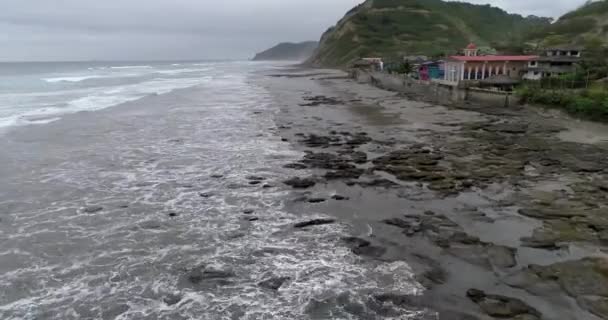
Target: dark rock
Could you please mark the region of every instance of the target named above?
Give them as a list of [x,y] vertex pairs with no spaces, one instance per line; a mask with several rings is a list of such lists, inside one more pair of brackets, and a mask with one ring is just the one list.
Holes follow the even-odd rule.
[[427,283],[426,288],[433,286],[427,282],[430,281],[433,285],[437,285],[444,284],[447,280],[447,275],[445,271],[440,266],[436,265],[433,265],[430,270],[428,270],[421,274],[422,278],[427,280],[428,281],[423,281]]
[[157,221],[149,220],[150,221],[145,221],[138,224],[138,226],[142,229],[154,230],[163,228],[161,223]]
[[213,196],[213,194],[208,192],[204,192],[206,193],[199,193],[199,196],[203,198],[209,198]]
[[212,177],[210,178],[220,179],[218,178],[222,178],[225,176],[221,174],[214,174],[210,176]]
[[604,170],[604,166],[600,163],[598,162],[584,161],[578,160],[571,163],[569,163],[569,165],[574,171],[586,173],[595,173],[600,172]]
[[196,285],[200,285],[210,281],[213,284],[217,284],[221,285],[229,283],[226,279],[232,278],[236,276],[233,271],[227,270],[220,270],[211,268],[207,268],[204,266],[199,266],[187,272],[185,276],[186,280],[191,284]]
[[583,212],[580,212],[570,209],[565,208],[561,209],[541,208],[543,209],[527,209],[526,208],[518,210],[518,213],[524,216],[540,219],[556,219],[578,217],[583,217],[587,215]]
[[453,232],[449,239],[450,242],[455,242],[470,245],[481,244],[480,238],[473,236],[461,231],[455,231],[457,232]]
[[84,208],[83,211],[85,213],[90,214],[99,212],[103,210],[103,208],[104,207],[95,205],[93,206],[89,206]]
[[163,302],[169,306],[175,305],[176,304],[180,302],[182,298],[181,296],[172,294],[168,294],[170,295],[166,295],[163,299]]
[[542,166],[548,167],[553,166],[558,166],[562,163],[558,160],[554,159],[544,158],[545,159],[540,159],[538,163]]
[[346,245],[352,249],[366,247],[371,245],[371,242],[367,241],[367,240],[356,237],[344,237],[346,238],[342,238],[342,240]]
[[335,223],[337,221],[334,219],[315,219],[307,221],[306,221],[294,224],[294,228],[305,228],[311,226],[316,226]]
[[253,180],[255,181],[249,181],[249,185],[257,185],[261,184],[261,181],[257,181]]
[[246,177],[247,180],[258,181],[262,181],[267,179],[264,177],[252,175]]
[[257,284],[261,287],[264,288],[271,290],[277,290],[287,281],[291,280],[291,278],[289,277],[275,277],[263,281]]
[[297,177],[284,181],[285,184],[297,189],[306,189],[314,186],[316,183],[313,179],[309,178],[302,178]]
[[257,221],[260,219],[257,217],[251,217],[246,219],[248,220],[246,221],[255,222],[253,221]]
[[267,189],[273,188],[275,187],[274,185],[266,184],[262,186],[264,187],[262,188]]
[[488,295],[483,291],[475,289],[471,289],[467,291],[467,296],[481,308],[483,312],[493,317],[504,318],[513,318],[519,316],[527,315],[540,318],[542,314],[521,300],[514,298],[498,295]]
[[515,257],[516,249],[503,246],[493,245],[487,248],[488,253],[488,257],[491,264],[497,267],[502,268],[511,268],[516,266],[517,264]]
[[356,169],[356,166],[350,163],[348,159],[343,158],[337,155],[330,153],[307,153],[301,162],[315,168],[340,171]]
[[369,245],[370,246],[356,247],[352,249],[353,254],[374,258],[378,258],[385,254],[387,250],[387,249],[382,247]]
[[324,136],[320,136],[313,134],[310,135],[299,142],[301,142],[306,146],[312,148],[327,148],[333,144],[339,143],[342,140],[338,137]]
[[177,217],[178,215],[179,214],[175,212],[171,212],[167,214],[171,217]]
[[412,225],[411,223],[405,220],[398,218],[391,218],[393,219],[389,219],[383,220],[384,223],[390,225],[405,229],[409,229]]
[[333,201],[334,200],[341,201],[345,200],[349,200],[349,198],[344,196],[339,195],[336,195],[332,196]]
[[365,144],[366,144],[372,141],[372,139],[368,137],[366,133],[358,133],[350,138],[346,143],[348,145],[355,146],[359,146]]
[[337,105],[343,103],[343,102],[335,98],[328,97],[320,95],[319,96],[305,97],[304,98],[305,101],[308,101],[308,103],[299,104],[300,106],[317,107],[315,106],[326,105]]
[[252,214],[256,211],[253,209],[247,209],[243,210],[243,213],[248,215],[251,214]]
[[364,173],[364,169],[353,168],[352,169],[348,169],[337,171],[332,171],[328,172],[323,176],[328,180],[349,179],[357,179]]
[[608,297],[594,296],[581,296],[577,298],[578,304],[584,309],[599,317],[603,319],[608,319]]
[[308,199],[308,202],[311,203],[321,203],[326,201],[326,199],[322,198],[312,198]]
[[284,168],[299,170],[307,169],[309,167],[305,165],[300,163],[290,163],[292,164],[288,164],[284,165]]
[[364,152],[362,152],[358,151],[360,152],[355,152],[351,154],[351,157],[352,161],[358,164],[362,164],[366,163],[368,158],[366,153]]
[[555,236],[546,233],[541,230],[536,229],[531,237],[524,237],[520,239],[522,246],[541,249],[557,250],[560,248],[557,244],[558,241]]
[[363,187],[372,187],[389,188],[393,188],[398,186],[400,185],[390,180],[382,178],[379,179],[375,179],[370,181],[366,181],[360,182],[358,184]]
[[235,275],[232,271],[226,270],[207,269],[202,272],[202,277],[205,279],[212,279],[227,278],[234,277]]

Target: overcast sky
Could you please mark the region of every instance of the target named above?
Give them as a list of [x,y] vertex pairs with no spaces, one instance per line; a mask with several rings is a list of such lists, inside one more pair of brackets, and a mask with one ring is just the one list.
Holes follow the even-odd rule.
[[[0,61],[99,60],[153,60],[223,58],[246,58],[281,41],[318,40],[322,32],[335,23],[344,13],[363,0],[0,0]],[[582,4],[586,0],[469,0],[475,3],[489,3],[514,13],[539,15],[556,17]]]

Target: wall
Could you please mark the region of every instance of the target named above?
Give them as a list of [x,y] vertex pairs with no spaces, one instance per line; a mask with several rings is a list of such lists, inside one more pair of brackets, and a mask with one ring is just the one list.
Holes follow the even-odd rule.
[[474,103],[500,107],[501,106],[507,107],[517,105],[517,100],[513,93],[497,92],[492,90],[488,90],[475,88],[468,88],[466,92],[466,100]]
[[351,70],[351,77],[360,82],[369,83],[377,87],[406,94],[417,100],[427,101],[438,104],[459,104],[467,102],[472,102],[501,107],[515,105],[516,100],[512,93],[499,92],[491,90],[472,88],[461,88],[447,84],[436,82],[419,81],[400,75],[391,75],[386,73],[365,71],[361,70]]

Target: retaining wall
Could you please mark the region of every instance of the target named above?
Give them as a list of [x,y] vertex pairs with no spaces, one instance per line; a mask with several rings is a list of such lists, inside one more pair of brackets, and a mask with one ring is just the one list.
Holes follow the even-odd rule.
[[505,107],[515,105],[516,100],[512,93],[502,92],[476,88],[466,88],[454,86],[437,82],[418,81],[401,75],[393,75],[385,73],[360,70],[353,70],[350,75],[356,80],[360,82],[369,83],[380,88],[407,94],[426,101],[431,101],[438,104],[455,104],[469,102],[492,106]]

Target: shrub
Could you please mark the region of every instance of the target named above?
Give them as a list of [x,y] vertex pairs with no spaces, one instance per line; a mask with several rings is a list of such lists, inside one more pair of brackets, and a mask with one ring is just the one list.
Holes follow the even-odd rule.
[[608,90],[600,86],[596,86],[584,91],[563,91],[545,90],[528,86],[525,86],[518,89],[517,94],[523,103],[537,104],[564,109],[566,111],[571,114],[591,118],[595,120],[608,120]]

